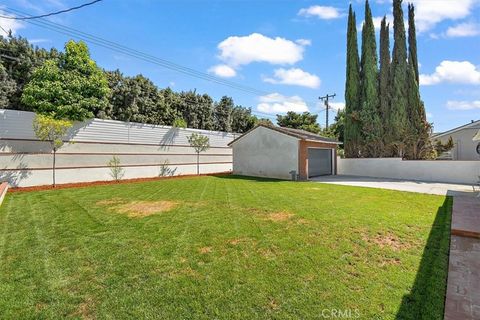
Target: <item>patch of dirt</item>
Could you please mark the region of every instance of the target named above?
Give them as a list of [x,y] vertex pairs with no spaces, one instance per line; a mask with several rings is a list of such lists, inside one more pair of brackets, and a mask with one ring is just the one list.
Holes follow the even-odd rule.
[[39,312],[46,308],[47,306],[47,304],[40,302],[38,303],[36,303],[35,308],[36,311]]
[[99,206],[103,206],[118,205],[126,202],[124,201],[126,200],[119,198],[110,198],[112,199],[107,199],[96,202],[96,205]]
[[290,220],[294,215],[291,213],[284,211],[279,211],[281,212],[276,212],[267,214],[266,218],[264,219],[276,222],[282,222]]
[[240,239],[233,239],[227,242],[231,243],[230,244],[235,246],[241,243],[242,242],[244,242],[244,239],[238,238]]
[[301,218],[296,221],[299,225],[300,224],[306,225],[310,223],[310,221],[306,219]]
[[174,270],[168,273],[169,277],[174,278],[181,276],[186,276],[194,278],[199,278],[199,273],[195,270],[190,267]]
[[389,265],[399,265],[401,264],[401,260],[398,258],[386,258],[382,260],[380,264],[381,267]]
[[210,247],[203,247],[198,250],[201,254],[206,254],[212,252],[212,248]]
[[92,298],[88,297],[81,303],[80,303],[76,311],[73,315],[73,316],[77,316],[81,318],[82,319],[90,320],[91,319],[96,319],[96,318],[93,313],[93,309],[95,304]]
[[279,304],[276,300],[272,298],[273,299],[270,299],[267,305],[267,309],[274,311],[278,310],[280,309],[280,305]]
[[126,214],[130,217],[144,217],[152,215],[157,213],[169,211],[175,208],[178,204],[177,202],[169,201],[135,201],[127,203],[121,204],[114,207],[115,211]]
[[253,240],[253,239],[246,237],[242,237],[244,238],[236,238],[228,240],[228,244],[235,246],[243,244],[249,243],[253,245],[256,245],[256,241]]
[[267,259],[271,259],[275,258],[278,254],[278,249],[276,246],[272,246],[272,247],[265,248],[261,248],[257,249],[257,252],[262,256]]
[[363,236],[363,240],[369,243],[373,243],[377,245],[381,248],[389,248],[395,251],[399,251],[407,249],[411,247],[412,246],[408,243],[402,242],[395,234],[389,232],[389,233],[385,234],[381,234],[379,233],[373,237],[370,237],[366,235]]

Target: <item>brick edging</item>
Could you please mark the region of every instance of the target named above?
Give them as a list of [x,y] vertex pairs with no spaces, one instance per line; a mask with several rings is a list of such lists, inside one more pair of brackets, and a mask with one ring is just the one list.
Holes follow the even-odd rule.
[[4,182],[0,184],[0,207],[1,205],[2,204],[6,194],[9,187],[8,183],[6,182]]

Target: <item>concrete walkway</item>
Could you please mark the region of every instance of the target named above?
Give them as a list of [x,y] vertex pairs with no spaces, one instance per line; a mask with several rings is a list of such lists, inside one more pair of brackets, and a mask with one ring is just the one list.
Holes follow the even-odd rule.
[[464,195],[466,194],[473,195],[473,189],[471,185],[454,184],[431,182],[418,181],[383,178],[378,178],[356,176],[338,175],[334,176],[322,176],[309,179],[317,182],[344,185],[377,188],[422,193],[440,195]]
[[480,198],[457,196],[454,199],[452,217],[452,232],[450,250],[446,300],[445,303],[445,320],[461,320],[480,319]]

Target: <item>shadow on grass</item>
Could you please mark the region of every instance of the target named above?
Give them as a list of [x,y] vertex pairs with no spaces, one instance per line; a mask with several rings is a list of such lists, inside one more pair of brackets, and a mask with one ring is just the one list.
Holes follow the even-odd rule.
[[450,229],[453,198],[448,196],[442,205],[438,210],[425,247],[423,253],[418,271],[413,285],[409,294],[403,297],[402,303],[396,316],[396,319],[443,319],[448,267],[448,260],[450,241]]
[[240,175],[231,174],[227,175],[216,175],[215,177],[223,179],[236,180],[246,180],[254,182],[281,182],[290,181],[288,180],[272,178],[257,177],[251,176],[246,176]]

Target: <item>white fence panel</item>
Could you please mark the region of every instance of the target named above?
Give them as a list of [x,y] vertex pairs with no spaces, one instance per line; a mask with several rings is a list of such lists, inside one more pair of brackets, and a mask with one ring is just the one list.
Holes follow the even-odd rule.
[[[235,138],[236,134],[214,131],[176,128],[163,126],[98,119],[93,119],[88,121],[75,123],[66,138],[66,143],[57,152],[57,173],[58,183],[67,183],[106,180],[111,180],[107,163],[113,156],[118,156],[126,171],[125,178],[157,177],[161,167],[167,165],[175,175],[196,173],[196,155],[194,149],[190,147],[187,138],[194,132],[209,136],[211,148],[200,155],[200,173],[226,172],[232,170],[232,150],[227,144]],[[52,153],[49,144],[38,140],[35,136],[32,125],[35,113],[0,109],[0,181],[7,181],[16,186],[46,185],[51,183],[51,167]]]

